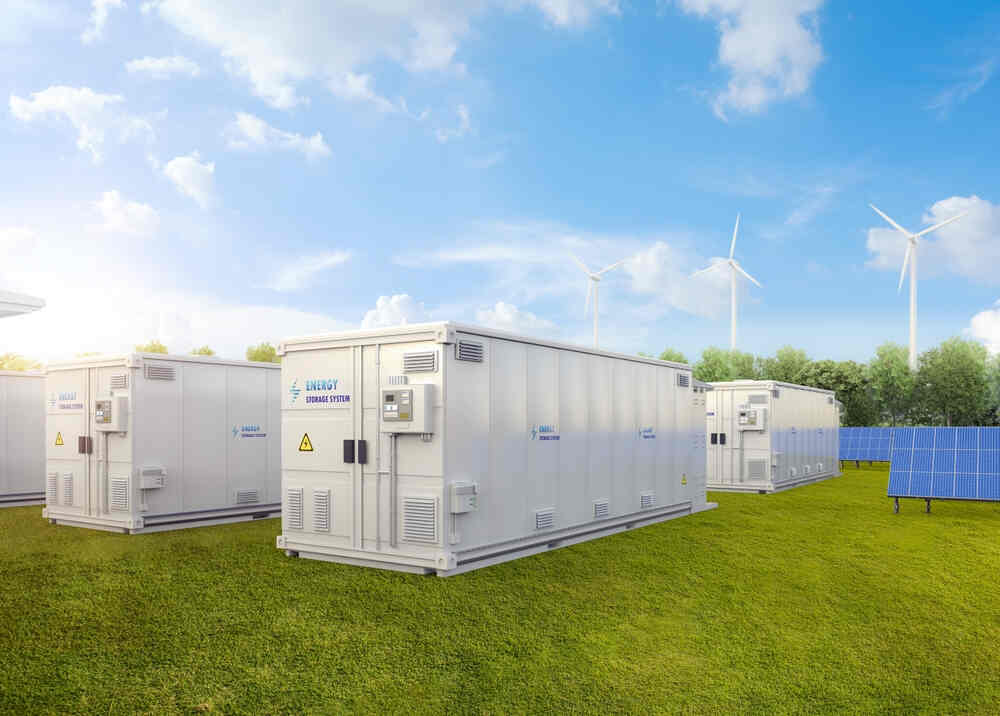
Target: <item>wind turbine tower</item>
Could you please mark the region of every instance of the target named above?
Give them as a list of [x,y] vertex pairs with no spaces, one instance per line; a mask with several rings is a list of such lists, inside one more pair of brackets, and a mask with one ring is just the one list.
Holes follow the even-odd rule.
[[598,307],[599,285],[602,275],[612,270],[622,264],[627,259],[623,259],[596,272],[592,272],[580,259],[575,256],[571,255],[572,259],[583,271],[587,276],[589,280],[588,290],[585,305],[585,315],[590,306],[591,294],[593,297],[593,335],[594,347],[598,349],[599,343],[599,327],[598,322],[599,314]]

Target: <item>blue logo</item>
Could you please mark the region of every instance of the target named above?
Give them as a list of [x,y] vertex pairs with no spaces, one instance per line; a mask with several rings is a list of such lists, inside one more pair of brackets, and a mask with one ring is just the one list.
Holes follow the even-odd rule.
[[639,429],[638,434],[641,439],[656,439],[656,435],[655,428],[651,427],[644,427]]
[[291,396],[291,403],[295,403],[301,392],[301,389],[297,387],[297,379],[295,379],[291,385],[289,389]]
[[560,437],[557,426],[550,424],[533,424],[529,429],[529,440],[554,441],[558,441]]
[[249,438],[266,437],[267,433],[262,430],[260,425],[252,424],[245,424],[243,425],[235,425],[232,429],[233,439],[242,438]]
[[304,381],[304,387],[299,387],[296,378],[288,389],[291,396],[291,404],[294,404],[301,393],[307,393],[304,402],[309,405],[316,404],[347,403],[351,402],[350,394],[336,392],[340,387],[340,379],[311,379]]

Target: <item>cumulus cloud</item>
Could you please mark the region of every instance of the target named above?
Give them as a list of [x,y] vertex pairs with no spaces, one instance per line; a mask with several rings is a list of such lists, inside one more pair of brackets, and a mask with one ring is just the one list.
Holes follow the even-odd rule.
[[214,176],[215,168],[214,162],[202,162],[198,152],[194,151],[189,155],[176,157],[168,162],[164,168],[164,173],[175,185],[179,192],[195,200],[204,210],[216,204]]
[[102,38],[106,27],[111,9],[124,9],[126,5],[124,0],[92,0],[92,9],[88,26],[81,35],[81,40],[86,44],[93,44]]
[[774,101],[803,95],[810,86],[814,72],[824,58],[817,30],[817,13],[824,0],[679,0],[682,9],[697,16],[716,20],[721,37],[718,54],[718,63],[730,72],[730,79],[726,88],[714,96],[713,109],[724,120],[728,111],[755,113],[762,111]]
[[516,306],[499,300],[493,306],[477,310],[475,317],[476,322],[488,327],[520,334],[549,337],[558,332],[558,328],[553,322],[539,317],[531,312],[520,309]]
[[[1000,261],[1000,206],[973,194],[968,197],[954,196],[937,202],[921,217],[925,228],[967,211],[966,216],[920,239],[918,247],[920,277],[947,274],[952,274],[990,284],[1000,283],[1000,277],[995,268]],[[906,237],[884,223],[867,231],[867,247],[871,255],[867,265],[873,268],[899,272],[907,244]],[[921,227],[907,227],[905,221],[884,206],[879,207],[906,228],[916,233]]]
[[156,79],[166,79],[175,75],[185,75],[191,77],[197,77],[200,73],[200,68],[196,62],[185,57],[184,56],[152,57],[148,56],[127,61],[125,66],[128,74],[144,74]]
[[380,296],[377,300],[375,308],[366,312],[361,324],[361,328],[377,328],[394,326],[403,324],[424,322],[429,319],[427,312],[422,303],[417,302],[407,294],[399,294],[390,296]]
[[996,301],[993,308],[982,311],[972,317],[967,331],[973,338],[982,342],[990,353],[994,355],[1000,353],[1000,301]]
[[130,114],[123,109],[124,96],[98,93],[87,87],[51,86],[44,90],[32,93],[29,100],[11,94],[9,104],[12,115],[23,122],[29,123],[48,116],[63,117],[77,130],[77,146],[80,150],[89,152],[94,162],[99,163],[103,158],[104,145],[108,135],[113,134],[122,142],[141,137],[151,139],[156,135],[149,120]]
[[102,229],[109,232],[138,236],[146,236],[154,234],[159,225],[159,215],[157,211],[147,204],[126,200],[118,190],[111,190],[103,193],[99,200],[95,202],[95,207],[101,215],[103,219]]
[[301,153],[308,160],[313,161],[330,155],[330,149],[319,131],[309,137],[275,128],[260,118],[248,113],[240,112],[226,130],[228,146],[233,149],[247,150],[252,149],[282,149]]
[[307,288],[320,273],[345,263],[350,259],[350,251],[334,251],[324,253],[311,258],[299,260],[281,267],[267,286],[276,292],[295,292]]

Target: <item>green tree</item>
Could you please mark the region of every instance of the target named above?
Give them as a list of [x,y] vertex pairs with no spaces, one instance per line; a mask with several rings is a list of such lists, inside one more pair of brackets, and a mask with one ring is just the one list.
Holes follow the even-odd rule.
[[159,341],[153,338],[148,344],[135,346],[135,351],[142,353],[157,353],[164,354],[168,353],[167,347]]
[[24,371],[37,370],[42,367],[39,362],[26,358],[14,353],[5,353],[0,355],[0,370],[15,371]]
[[985,347],[980,343],[955,337],[947,340],[937,347],[920,354],[915,382],[914,399],[917,417],[930,424],[959,425],[977,425],[982,422],[988,408],[988,389],[987,352]]
[[670,348],[663,350],[658,357],[658,360],[681,363],[688,363],[686,356],[678,350]]
[[993,425],[1000,425],[1000,355],[996,355],[988,358],[986,367],[987,373],[987,413],[983,422]]
[[875,398],[882,412],[893,427],[910,411],[914,388],[914,376],[908,365],[908,353],[906,347],[888,341],[877,348],[875,356],[869,364],[868,371]]
[[702,353],[701,357],[695,364],[693,368],[693,374],[696,379],[707,382],[716,382],[729,381],[733,379],[733,368],[730,358],[729,351],[715,347],[707,347]]
[[811,362],[798,375],[798,382],[803,385],[834,391],[837,399],[845,406],[841,421],[843,426],[868,426],[876,424],[879,418],[879,410],[873,394],[865,365],[850,361],[822,360]]
[[248,347],[246,354],[247,361],[266,362],[271,362],[278,363],[281,359],[277,355],[276,348],[267,342],[263,342],[255,346]]
[[810,365],[810,360],[805,351],[794,348],[790,346],[786,346],[779,349],[773,357],[765,358],[762,362],[761,377],[766,380],[772,380],[791,383],[801,383],[800,375]]
[[761,362],[755,355],[735,350],[728,351],[732,368],[733,379],[758,380],[761,376]]
[[194,355],[208,356],[212,356],[216,355],[215,351],[208,346],[209,345],[205,345],[200,347],[192,349],[191,354]]

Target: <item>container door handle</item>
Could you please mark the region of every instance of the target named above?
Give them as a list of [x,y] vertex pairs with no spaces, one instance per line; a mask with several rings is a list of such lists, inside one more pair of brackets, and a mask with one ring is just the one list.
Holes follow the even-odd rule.
[[93,451],[92,446],[92,438],[88,436],[78,436],[78,454],[90,455]]
[[343,459],[344,463],[355,463],[355,449],[354,440],[346,439],[343,442]]
[[357,440],[357,462],[362,465],[367,464],[367,440]]
[[718,433],[711,433],[711,437],[710,440],[712,445],[717,445],[718,443]]
[[720,433],[719,436],[720,444],[725,446],[726,442],[726,433]]

